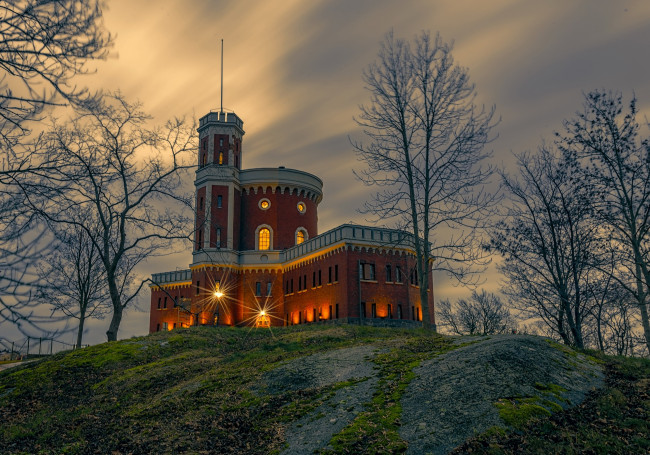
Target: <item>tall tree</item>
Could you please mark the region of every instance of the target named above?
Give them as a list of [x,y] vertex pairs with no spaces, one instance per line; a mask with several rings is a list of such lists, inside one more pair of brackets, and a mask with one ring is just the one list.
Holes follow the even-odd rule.
[[24,210],[23,195],[15,185],[14,179],[17,174],[45,172],[53,166],[46,155],[31,155],[29,144],[30,122],[41,119],[44,108],[65,103],[74,103],[92,98],[93,94],[75,84],[75,76],[90,72],[89,62],[106,57],[113,39],[103,26],[102,12],[103,2],[95,0],[0,0],[0,258],[0,322],[9,321],[22,328],[39,329],[33,325],[40,319],[33,312],[32,287],[37,280],[36,264],[45,251],[49,240],[42,235],[42,227],[34,223],[34,218]]
[[[104,270],[93,242],[84,229],[78,225],[66,226],[62,229],[55,229],[57,242],[56,247],[41,263],[39,269],[39,276],[41,284],[37,291],[36,296],[41,303],[52,306],[55,312],[62,312],[66,317],[78,320],[76,347],[81,349],[85,324],[88,318],[102,318],[110,308],[110,302],[106,297],[107,288]],[[93,225],[87,220],[80,220],[80,224]]]
[[595,263],[598,247],[597,227],[592,219],[592,188],[579,180],[576,166],[562,156],[558,156],[543,146],[536,155],[524,154],[518,156],[520,178],[512,178],[502,173],[504,184],[509,194],[511,203],[507,211],[507,216],[496,225],[491,237],[491,246],[505,258],[499,269],[506,277],[507,285],[504,291],[521,310],[535,317],[541,317],[556,334],[567,344],[583,348],[583,321],[589,312],[589,299],[586,293],[587,285],[594,274],[598,273]]
[[[476,232],[486,224],[485,213],[495,201],[494,196],[481,190],[492,170],[479,165],[489,155],[483,151],[493,127],[494,108],[477,108],[475,86],[469,82],[468,71],[454,64],[451,44],[444,43],[438,34],[434,39],[426,31],[415,38],[412,49],[410,43],[394,37],[391,31],[382,43],[377,61],[364,72],[363,78],[371,97],[370,104],[361,106],[357,122],[363,129],[369,142],[353,142],[354,150],[367,167],[356,174],[365,184],[383,187],[363,209],[381,220],[395,222],[412,233],[416,256],[424,327],[431,326],[428,305],[429,279],[432,269],[444,270],[464,283],[470,279],[471,265],[484,263],[486,257]],[[445,235],[442,230],[453,230],[453,235]]]
[[[195,125],[191,125],[180,119],[171,120],[162,128],[150,129],[146,124],[148,118],[139,105],[130,103],[118,93],[104,98],[101,103],[88,103],[79,108],[77,117],[65,125],[55,125],[43,138],[45,151],[56,164],[55,168],[35,181],[26,178],[19,182],[33,209],[50,224],[82,229],[92,241],[103,267],[112,307],[112,317],[107,333],[108,341],[116,340],[124,309],[136,298],[145,281],[136,279],[135,269],[143,261],[154,256],[172,253],[173,240],[189,238],[192,222],[186,210],[192,198],[183,192],[182,171],[191,167],[189,153],[196,148]],[[72,216],[75,213],[88,213],[87,217]]]
[[647,138],[639,138],[639,124],[636,119],[636,98],[631,100],[628,109],[624,112],[621,94],[602,91],[594,91],[585,95],[584,109],[572,119],[565,121],[565,133],[561,135],[559,143],[563,150],[581,161],[585,180],[593,181],[599,193],[595,205],[597,215],[609,232],[617,261],[623,275],[632,276],[632,281],[618,278],[619,282],[633,295],[640,313],[647,348],[650,353],[650,322],[648,314],[648,295],[650,291],[650,143]]

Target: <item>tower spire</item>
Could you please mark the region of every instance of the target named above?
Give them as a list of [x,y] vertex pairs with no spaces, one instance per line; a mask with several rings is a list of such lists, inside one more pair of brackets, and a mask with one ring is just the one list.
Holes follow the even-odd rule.
[[223,39],[221,39],[221,87],[220,106],[220,112],[223,112]]

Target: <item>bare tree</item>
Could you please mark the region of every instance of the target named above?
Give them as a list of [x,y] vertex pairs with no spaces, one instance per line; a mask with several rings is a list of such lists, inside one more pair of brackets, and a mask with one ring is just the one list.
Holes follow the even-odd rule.
[[650,322],[648,314],[648,295],[650,291],[650,141],[639,138],[639,125],[636,119],[636,99],[632,99],[627,111],[623,112],[622,95],[603,91],[594,91],[585,95],[584,110],[572,119],[565,121],[565,134],[561,135],[559,143],[563,150],[582,162],[584,179],[592,181],[597,188],[598,194],[595,205],[597,216],[608,229],[618,265],[624,276],[632,276],[630,280],[614,275],[634,298],[640,313],[647,348],[650,353]]
[[20,330],[41,331],[41,323],[52,319],[34,314],[33,286],[37,280],[36,264],[46,250],[49,240],[31,214],[25,212],[22,193],[14,184],[14,177],[20,173],[47,171],[52,165],[46,155],[31,155],[29,145],[30,121],[40,120],[44,107],[90,99],[93,95],[85,89],[74,86],[74,76],[90,72],[88,64],[92,60],[105,58],[114,38],[103,28],[102,13],[103,2],[92,0],[0,0],[0,258],[0,322],[7,321],[14,323]]
[[2,0],[0,4],[0,69],[3,73],[0,77],[0,136],[5,146],[15,144],[17,139],[30,131],[24,123],[37,117],[45,107],[60,104],[60,100],[74,102],[89,97],[88,89],[78,87],[72,83],[75,76],[89,72],[88,61],[105,57],[113,37],[103,28],[102,11],[102,1],[92,0],[20,0],[10,1]]
[[479,294],[474,290],[470,299],[459,299],[455,304],[448,300],[441,301],[438,306],[441,324],[450,328],[451,331],[459,335],[480,335],[503,334],[516,329],[516,323],[509,310],[498,296],[483,290]]
[[[448,272],[462,282],[470,280],[471,265],[485,264],[486,256],[480,245],[477,230],[486,224],[485,213],[496,199],[481,189],[491,174],[491,169],[479,166],[488,155],[483,150],[493,126],[494,109],[477,108],[475,104],[475,86],[470,83],[467,70],[454,64],[451,45],[443,42],[438,34],[434,39],[425,31],[414,39],[412,51],[410,43],[395,38],[391,31],[382,43],[378,58],[364,73],[364,81],[371,96],[370,105],[360,107],[361,113],[356,120],[368,139],[368,143],[352,142],[360,160],[368,167],[356,174],[365,184],[383,187],[372,200],[365,204],[364,211],[384,221],[392,221],[413,233],[424,325],[430,327],[430,317],[427,304],[431,268]],[[453,235],[445,236],[443,230],[453,230]]]
[[[120,93],[107,97],[100,103],[89,103],[78,109],[80,114],[67,125],[56,125],[44,138],[47,151],[57,164],[55,170],[41,176],[37,182],[24,178],[20,184],[33,209],[51,224],[79,228],[91,239],[104,269],[106,283],[112,306],[112,318],[107,333],[108,341],[116,340],[124,309],[136,298],[145,281],[136,279],[135,269],[145,259],[173,252],[174,240],[188,239],[192,228],[191,219],[183,209],[190,205],[191,197],[182,193],[182,170],[190,167],[188,152],[193,151],[196,144],[195,127],[180,119],[169,121],[164,128],[150,129],[145,125],[148,118],[139,105],[128,103]],[[71,213],[88,213],[88,218],[71,217]]]
[[[78,320],[76,347],[81,349],[85,322],[88,318],[103,318],[110,308],[110,300],[106,298],[107,290],[105,272],[93,242],[84,229],[77,225],[71,225],[55,231],[58,242],[55,249],[41,263],[38,269],[41,285],[37,290],[36,297],[43,304],[53,306],[53,312],[62,312],[66,317]],[[90,221],[83,219],[78,224],[93,225]],[[79,217],[79,214],[72,214],[71,217]]]
[[508,209],[506,218],[498,223],[491,237],[491,247],[505,258],[499,269],[506,276],[507,284],[504,291],[518,308],[531,317],[541,317],[556,334],[567,344],[583,348],[583,322],[590,312],[589,299],[586,291],[588,283],[598,271],[595,265],[599,248],[597,229],[592,217],[592,188],[577,178],[577,167],[562,156],[558,156],[543,145],[536,155],[526,154],[517,156],[521,178],[511,178],[502,173],[503,181],[509,193],[511,203]]

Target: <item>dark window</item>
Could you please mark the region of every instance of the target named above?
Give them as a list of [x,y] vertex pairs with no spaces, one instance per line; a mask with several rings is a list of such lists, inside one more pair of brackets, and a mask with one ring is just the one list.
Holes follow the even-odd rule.
[[174,299],[174,308],[178,307],[178,297],[177,295]]
[[203,210],[203,197],[200,198],[199,206],[200,210]]
[[386,282],[392,282],[392,274],[391,265],[386,265]]
[[317,315],[316,308],[313,308],[313,320],[314,322],[317,321]]
[[159,298],[158,300],[158,304],[157,308],[160,309],[161,309],[161,300],[163,299]]
[[266,294],[267,296],[271,296],[272,294],[272,284],[271,282],[267,282],[267,289]]
[[332,283],[332,267],[330,266],[328,270],[328,283]]
[[339,317],[339,306],[338,302],[335,306],[335,318],[338,319]]
[[160,325],[158,322],[156,329],[156,331],[160,331]]
[[399,266],[396,266],[395,269],[395,281],[396,283],[400,283],[402,282],[402,278],[401,269]]
[[196,295],[199,295],[200,291],[200,281],[197,281],[196,284]]
[[334,281],[337,282],[338,282],[338,265],[335,265],[334,271],[335,271]]
[[300,311],[299,314],[299,324],[302,324],[302,311]]
[[360,316],[363,318],[367,317],[366,316],[366,304],[365,302],[361,302],[360,308],[361,314]]
[[318,272],[318,285],[321,286],[322,284],[322,272],[320,269]]
[[375,265],[370,263],[361,263],[359,273],[360,273],[360,277],[362,280],[373,281],[375,280]]
[[333,319],[332,309],[332,305],[329,305],[329,315],[328,313],[329,319]]
[[219,141],[219,146],[223,147],[221,146],[223,146],[223,138],[220,138]]
[[376,318],[377,316],[376,307],[376,303],[372,303],[371,306],[371,318]]
[[173,323],[173,329],[177,329],[176,328],[177,323]]
[[200,249],[201,249],[202,245],[202,230],[199,230],[198,235],[198,243],[197,248]]
[[316,286],[316,273],[314,270],[312,278],[312,288],[315,288]]
[[387,309],[387,317],[388,319],[392,319],[392,305],[390,304],[388,304]]
[[163,309],[167,309],[167,296],[165,296],[164,299],[163,305]]
[[256,296],[261,296],[261,282],[256,282]]
[[403,319],[402,312],[402,305],[400,304],[398,304],[397,309],[397,319],[399,319],[399,320]]
[[285,313],[285,326],[288,326],[289,324],[289,313]]
[[222,208],[222,199],[223,201],[222,195],[218,195],[217,198],[217,208]]
[[294,289],[293,282],[293,277],[290,282],[290,293],[293,293]]
[[303,276],[303,289],[306,290],[307,288],[307,276],[305,273]]
[[298,279],[298,291],[299,293],[302,289],[302,276],[299,276]]

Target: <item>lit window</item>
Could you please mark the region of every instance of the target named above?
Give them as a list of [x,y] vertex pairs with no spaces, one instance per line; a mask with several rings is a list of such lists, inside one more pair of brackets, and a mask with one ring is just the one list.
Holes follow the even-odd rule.
[[300,213],[305,213],[306,209],[306,205],[302,202],[300,202],[297,204],[297,208]]
[[305,240],[305,231],[301,230],[298,230],[296,234],[296,244],[300,244],[304,242]]
[[269,250],[270,248],[270,230],[267,228],[263,228],[259,230],[258,245],[258,249],[261,250]]
[[265,210],[267,210],[270,206],[270,201],[267,199],[262,199],[259,201],[259,205],[260,209]]
[[220,152],[219,155],[219,165],[222,165],[223,163],[223,152]]

